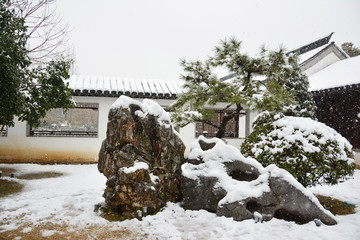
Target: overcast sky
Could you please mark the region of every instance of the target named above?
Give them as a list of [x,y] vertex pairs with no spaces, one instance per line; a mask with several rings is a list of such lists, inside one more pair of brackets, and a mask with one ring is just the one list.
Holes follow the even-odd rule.
[[69,34],[69,45],[73,50],[76,64],[75,73],[85,75],[112,76],[134,78],[171,79],[178,79],[181,72],[179,58],[194,59],[203,59],[213,51],[215,45],[222,39],[233,36],[243,42],[242,49],[252,54],[256,53],[262,44],[274,49],[278,48],[281,44],[289,50],[331,33],[335,32],[331,40],[336,42],[340,46],[343,42],[352,41],[356,46],[360,46],[360,0],[354,0],[101,0],[57,0],[57,11],[64,21],[69,24],[72,30]]

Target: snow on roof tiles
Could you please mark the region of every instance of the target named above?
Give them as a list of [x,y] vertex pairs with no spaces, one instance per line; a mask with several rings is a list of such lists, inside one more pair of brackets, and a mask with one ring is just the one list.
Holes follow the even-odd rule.
[[309,77],[310,91],[317,91],[332,88],[341,87],[349,85],[360,84],[360,56],[350,58],[339,61],[329,66]]
[[308,43],[309,44],[304,45],[300,47],[295,48],[295,50],[293,50],[287,53],[287,54],[299,52],[297,53],[302,54],[317,48],[322,46],[326,44],[330,41],[330,39],[334,33],[333,31],[331,34],[320,38]]
[[299,60],[300,66],[302,65],[313,57],[320,52],[331,45],[331,43],[329,44],[327,44],[318,48],[312,50],[302,54],[298,56]]
[[173,99],[177,97],[177,95],[183,92],[181,87],[183,82],[179,81],[169,81],[145,79],[133,79],[125,78],[107,77],[87,76],[77,75],[73,75],[66,81],[69,82],[69,86],[73,91],[73,95],[84,96],[102,96],[117,97],[121,95],[126,95],[134,97],[159,98],[169,98]]

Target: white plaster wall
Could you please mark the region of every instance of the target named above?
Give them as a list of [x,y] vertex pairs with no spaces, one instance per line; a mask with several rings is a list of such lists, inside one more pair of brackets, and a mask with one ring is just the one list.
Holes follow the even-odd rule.
[[240,147],[243,141],[244,141],[244,137],[243,139],[239,138],[225,138],[226,143],[229,145],[236,147],[238,149],[240,149]]
[[307,76],[310,76],[314,74],[328,66],[340,60],[338,56],[332,52],[331,52],[322,59],[316,63],[314,65],[303,71]]
[[256,111],[250,111],[249,118],[250,116],[250,121],[249,119],[250,125],[250,129],[249,133],[251,133],[253,130],[252,124],[255,120],[257,116],[259,113]]
[[99,103],[99,125],[98,137],[80,137],[30,137],[26,136],[27,124],[26,122],[15,121],[15,127],[8,128],[8,137],[0,137],[0,159],[14,159],[21,162],[40,160],[45,161],[56,161],[64,162],[73,159],[76,161],[85,161],[89,162],[93,161],[97,161],[97,157],[101,144],[102,140],[106,137],[107,117],[110,106],[114,101],[114,98],[89,97],[74,97],[75,102]]
[[354,153],[355,164],[358,166],[360,166],[360,149],[355,149],[354,151],[355,155]]
[[243,140],[246,136],[246,115],[243,115],[239,117],[239,138],[243,138]]
[[189,123],[191,124],[188,124],[184,127],[180,129],[179,128],[179,132],[184,143],[186,147],[186,149],[185,153],[186,153],[190,150],[191,146],[191,143],[195,141],[195,124],[193,123]]

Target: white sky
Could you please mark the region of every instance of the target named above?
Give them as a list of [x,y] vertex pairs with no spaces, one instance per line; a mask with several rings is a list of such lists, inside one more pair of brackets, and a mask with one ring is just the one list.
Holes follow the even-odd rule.
[[73,48],[76,65],[74,73],[85,75],[96,75],[138,78],[177,79],[181,72],[179,58],[194,59],[203,59],[210,54],[214,47],[221,39],[234,36],[239,40],[243,41],[243,51],[255,54],[263,43],[269,48],[278,48],[281,44],[290,50],[331,33],[335,32],[331,40],[336,42],[339,46],[344,42],[348,41],[353,42],[356,46],[360,46],[360,0],[354,0],[178,0],[57,0],[57,11],[64,21],[68,23],[71,29],[69,44]]

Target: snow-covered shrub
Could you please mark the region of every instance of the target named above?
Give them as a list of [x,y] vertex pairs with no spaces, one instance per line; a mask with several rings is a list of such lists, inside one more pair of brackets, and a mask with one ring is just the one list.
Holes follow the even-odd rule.
[[282,114],[277,114],[265,112],[258,116],[253,126],[254,130],[241,146],[241,152],[246,156],[250,156],[256,159],[265,166],[271,164],[275,164],[279,167],[287,170],[304,186],[311,186],[320,183],[336,184],[349,178],[353,173],[355,166],[351,144],[333,129],[323,124],[309,118],[285,116]]

